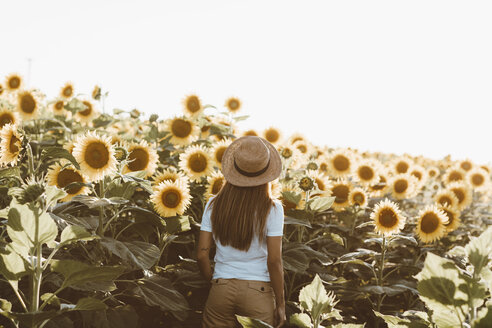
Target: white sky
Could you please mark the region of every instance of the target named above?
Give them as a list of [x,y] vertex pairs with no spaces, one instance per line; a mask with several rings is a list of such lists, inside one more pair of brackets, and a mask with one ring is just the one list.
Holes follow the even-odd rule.
[[138,109],[165,117],[181,113],[181,100],[188,93],[197,93],[205,102],[222,108],[226,97],[237,96],[244,102],[242,114],[252,116],[239,127],[260,129],[277,125],[286,135],[296,131],[303,133],[314,143],[396,153],[422,154],[436,159],[451,154],[454,159],[469,157],[480,163],[492,162],[492,119],[492,1],[394,1],[307,1],[234,1],[204,0],[156,1],[48,0],[44,1],[2,0],[0,14],[2,29],[0,40],[0,78],[15,71],[27,77],[27,58],[32,58],[31,84],[53,98],[66,81],[74,81],[77,92],[89,93],[96,82],[110,92],[106,108]]

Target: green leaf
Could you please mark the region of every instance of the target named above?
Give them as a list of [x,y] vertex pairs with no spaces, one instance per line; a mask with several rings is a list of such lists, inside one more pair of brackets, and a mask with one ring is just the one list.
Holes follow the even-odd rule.
[[299,327],[304,328],[310,328],[312,327],[312,323],[311,319],[308,314],[304,313],[296,313],[292,315],[291,314],[289,321],[290,324],[293,324]]
[[5,252],[0,253],[0,273],[9,281],[18,281],[23,276],[28,273],[27,272],[26,264],[22,257],[12,250],[9,246]]
[[149,278],[144,278],[137,281],[137,286],[132,290],[133,294],[142,298],[148,306],[157,306],[164,311],[169,311],[178,318],[182,318],[187,315],[189,308],[188,304],[183,295],[176,290],[168,279],[155,275]]
[[313,199],[309,201],[309,207],[312,211],[317,212],[322,212],[328,210],[332,205],[335,199],[335,197],[318,197],[318,196],[313,198]]
[[61,234],[60,241],[62,243],[67,244],[79,241],[79,240],[83,240],[87,241],[92,240],[96,238],[96,236],[94,236],[84,228],[80,226],[73,226],[69,225],[63,230]]
[[69,151],[61,147],[48,147],[43,149],[40,161],[43,162],[47,160],[48,158],[59,159],[61,158],[69,160],[76,169],[80,170],[80,165]]
[[[458,286],[466,283],[458,270],[452,261],[440,257],[429,252],[425,260],[423,269],[415,277],[418,281],[417,288],[420,294],[420,298],[424,301],[426,305],[436,313],[448,313],[443,319],[450,322],[459,322],[459,319],[464,320],[455,308],[462,307],[463,312],[467,314],[468,310],[466,305],[468,298],[467,294],[460,290]],[[452,318],[445,319],[446,316]]]
[[288,202],[291,203],[298,205],[302,197],[302,195],[291,191],[285,191],[281,193],[283,199]]
[[312,227],[309,221],[300,220],[289,216],[285,216],[284,219],[284,224],[289,225],[299,225],[309,227],[307,228],[312,228]]
[[0,312],[3,311],[7,312],[11,312],[12,306],[11,302],[10,302],[7,300],[0,298]]
[[67,193],[62,189],[50,185],[45,187],[46,191],[46,203],[48,207],[52,206],[54,204],[60,199],[61,199],[67,195]]
[[19,178],[21,177],[20,172],[20,168],[17,166],[13,167],[11,167],[5,168],[0,170],[0,179],[3,178],[14,177]]
[[487,307],[480,310],[477,315],[477,319],[472,323],[472,327],[477,328],[490,328],[490,324],[492,323],[492,305],[487,306]]
[[73,310],[86,311],[90,311],[105,310],[108,308],[104,302],[98,299],[93,298],[89,297],[85,297],[87,298],[83,298],[79,299],[76,305],[73,309]]
[[105,198],[101,198],[93,196],[83,195],[77,195],[71,199],[74,201],[79,202],[84,204],[91,209],[110,206],[126,204],[129,200],[119,197]]
[[175,216],[177,217],[173,217],[165,218],[166,230],[168,233],[172,234],[180,232],[183,232],[191,230],[191,228],[190,221],[188,216]]
[[39,298],[44,302],[48,301],[48,304],[55,306],[59,308],[60,306],[60,301],[58,297],[55,294],[51,293],[45,293]]
[[385,321],[388,326],[388,328],[401,328],[408,327],[411,322],[410,320],[401,318],[395,316],[389,315],[385,315],[373,310],[373,311],[377,317],[381,318]]
[[312,317],[315,322],[322,314],[331,312],[334,305],[333,299],[329,297],[323,284],[318,274],[317,273],[312,282],[308,285],[302,288],[299,294],[299,301],[303,309],[310,312]]
[[65,279],[62,285],[62,288],[73,286],[77,286],[89,283],[102,282],[107,282],[112,281],[121,275],[126,270],[120,266],[103,266],[99,267],[72,260],[52,260],[51,266],[51,270],[59,273],[63,275]]
[[[55,223],[48,213],[44,212],[38,218],[28,205],[21,205],[13,200],[9,212],[8,216],[7,231],[9,236],[12,240],[14,249],[26,259],[30,251],[32,251],[35,246],[35,241],[39,245],[46,243],[48,244],[54,241],[58,233],[58,229]],[[35,229],[38,224],[38,230]]]
[[237,321],[241,324],[243,328],[273,328],[272,326],[258,319],[251,318],[243,316],[237,315],[236,314]]
[[122,242],[111,238],[105,238],[101,240],[101,244],[113,254],[119,257],[132,267],[146,270],[151,268],[157,261],[160,255],[160,251],[158,247],[152,244],[141,241]]
[[490,227],[478,237],[472,238],[470,242],[465,246],[465,250],[468,257],[469,262],[474,266],[475,274],[478,275],[480,274],[483,268],[488,267],[489,259],[492,254],[492,245],[490,242],[492,239],[492,227]]

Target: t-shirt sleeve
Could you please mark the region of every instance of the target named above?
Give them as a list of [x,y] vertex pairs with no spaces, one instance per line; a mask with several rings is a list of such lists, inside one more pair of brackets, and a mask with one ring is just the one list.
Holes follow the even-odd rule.
[[274,205],[271,210],[269,216],[267,223],[267,236],[283,236],[284,218],[284,212],[283,207],[280,201],[274,201]]
[[200,230],[212,232],[211,217],[210,219],[211,213],[211,209],[209,208],[210,202],[211,199],[210,198],[206,205],[202,216],[201,226]]

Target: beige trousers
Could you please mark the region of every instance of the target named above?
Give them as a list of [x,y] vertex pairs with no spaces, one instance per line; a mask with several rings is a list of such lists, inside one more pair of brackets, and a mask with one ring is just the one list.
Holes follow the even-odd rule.
[[236,322],[235,314],[249,317],[259,319],[271,325],[274,324],[275,299],[272,287],[270,282],[248,280],[232,279],[222,279],[220,278],[211,280],[211,288],[203,313],[203,328],[227,328],[242,327]]

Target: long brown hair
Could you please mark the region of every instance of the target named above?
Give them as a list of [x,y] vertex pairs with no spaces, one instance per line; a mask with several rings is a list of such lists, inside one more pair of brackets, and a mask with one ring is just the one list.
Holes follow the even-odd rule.
[[223,187],[211,201],[209,206],[213,206],[211,216],[212,230],[216,239],[220,241],[222,245],[229,245],[240,250],[247,251],[251,245],[254,235],[258,235],[260,244],[266,236],[265,228],[268,214],[274,203],[270,195],[270,187],[269,183],[264,184],[252,187],[239,187],[231,184],[226,181]]

